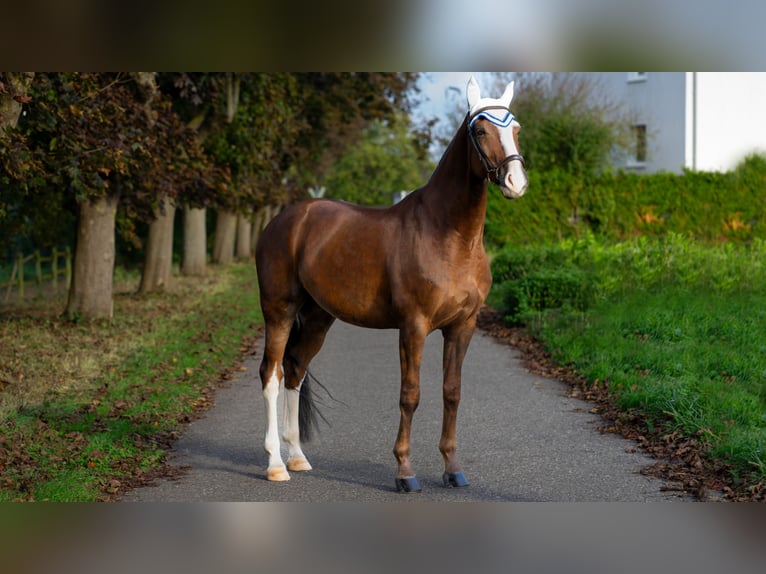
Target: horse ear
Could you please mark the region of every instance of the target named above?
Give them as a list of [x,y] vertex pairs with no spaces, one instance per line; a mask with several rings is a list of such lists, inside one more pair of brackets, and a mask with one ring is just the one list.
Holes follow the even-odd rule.
[[502,102],[504,106],[509,107],[513,98],[515,81],[511,81],[507,86],[503,95],[501,98],[501,102]]
[[474,106],[480,99],[480,88],[474,76],[471,76],[468,83],[467,88],[467,99],[469,110],[471,110]]

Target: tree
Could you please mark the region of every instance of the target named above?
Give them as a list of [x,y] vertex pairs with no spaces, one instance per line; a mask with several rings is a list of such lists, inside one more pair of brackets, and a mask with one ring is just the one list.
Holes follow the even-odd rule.
[[[145,259],[139,288],[139,292],[146,293],[165,288],[170,285],[172,272],[173,236],[173,227],[175,211],[175,204],[171,199],[160,198],[157,207],[154,211],[154,217],[149,226],[149,232],[146,242]],[[156,72],[140,72],[134,74],[134,79],[141,87],[145,95],[144,107],[149,127],[153,128],[156,124],[153,105],[160,96],[159,88],[156,81]]]
[[217,237],[214,243],[213,261],[228,261],[236,240],[238,257],[249,257],[248,250],[255,240],[245,241],[248,235],[255,238],[264,224],[287,202],[305,198],[305,188],[321,182],[327,170],[360,135],[365,126],[376,118],[390,118],[397,110],[409,108],[409,92],[416,78],[414,74],[269,73],[265,74],[184,74],[173,81],[174,89],[187,97],[175,100],[187,109],[180,115],[186,120],[202,117],[198,127],[206,150],[229,179],[226,191],[217,196],[214,205],[217,211]]
[[[4,138],[6,130],[15,128],[22,113],[22,105],[29,100],[28,90],[35,73],[23,73],[1,72],[0,77],[0,138]],[[2,256],[4,246],[10,241],[9,210],[13,205],[20,202],[20,196],[10,197],[13,192],[7,177],[0,179],[0,188],[2,192],[0,196],[0,220],[7,231],[0,239],[0,256]],[[18,148],[14,149],[9,145],[7,140],[3,139],[4,146],[0,148],[3,162],[9,162],[14,164],[23,163],[24,159],[21,152]]]
[[[161,91],[170,97],[174,111],[180,119],[195,135],[198,146],[204,146],[207,137],[214,128],[221,100],[224,73],[205,73],[173,72],[158,74],[158,81]],[[183,246],[181,260],[181,271],[185,276],[205,276],[207,263],[207,207],[213,203],[216,198],[228,193],[228,172],[215,165],[210,157],[213,175],[213,180],[216,184],[215,194],[191,197],[187,193],[181,203],[183,211]]]
[[327,196],[366,205],[383,205],[390,204],[394,192],[411,190],[424,184],[433,169],[433,163],[420,155],[415,139],[407,124],[407,116],[401,112],[395,119],[389,122],[375,120],[364,130],[361,140],[353,146],[336,162],[327,175],[326,180]]
[[54,221],[67,212],[76,212],[78,230],[72,281],[67,308],[69,317],[98,318],[112,316],[112,278],[115,254],[114,249],[115,218],[118,207],[125,211],[125,222],[152,219],[160,201],[175,198],[180,190],[198,190],[210,186],[204,158],[195,147],[193,136],[177,119],[167,101],[155,97],[139,75],[120,73],[110,74],[37,74],[31,86],[27,114],[1,143],[2,175],[24,201],[19,202],[19,219],[41,217]]
[[[213,249],[213,262],[221,264],[225,264],[231,262],[234,256],[234,248],[236,235],[237,213],[227,205],[220,204],[217,214],[215,241]],[[233,129],[232,125],[239,106],[240,96],[241,79],[237,74],[229,73],[224,75],[225,97],[225,104],[224,129],[220,132],[225,134]],[[242,155],[236,154],[236,144],[229,151],[241,161]],[[236,169],[238,162],[232,162],[227,167]],[[234,200],[230,205],[237,204]]]
[[174,221],[176,209],[176,203],[170,199],[163,199],[155,212],[154,219],[150,224],[145,247],[145,259],[138,291],[143,294],[170,288],[172,279]]
[[29,101],[28,90],[34,76],[34,72],[22,72],[18,73],[10,72],[2,72],[0,75],[0,131],[4,131],[6,127],[15,127],[21,114],[22,108],[22,104]]
[[[233,258],[235,237],[249,235],[247,228],[254,213],[266,197],[278,195],[282,173],[288,167],[284,159],[286,150],[292,143],[294,134],[304,125],[298,114],[301,102],[294,92],[295,81],[290,74],[213,74],[185,74],[173,81],[175,89],[186,98],[182,117],[191,118],[190,123],[196,123],[200,140],[220,171],[226,174],[227,184],[215,198],[214,206],[217,211],[216,238],[214,242],[213,261],[226,262]],[[246,257],[251,241],[238,241],[241,253]],[[237,232],[238,220],[243,228]]]
[[[418,75],[414,73],[295,73],[299,93],[304,100],[303,115],[309,128],[298,133],[294,160],[304,168],[293,173],[287,187],[292,199],[304,199],[307,188],[322,183],[325,176],[342,155],[360,140],[366,126],[374,120],[388,120],[401,113],[408,114],[411,109]],[[424,157],[430,141],[430,134],[426,134],[423,148],[418,148],[418,154]]]
[[522,126],[519,138],[523,156],[529,170],[546,171],[559,170],[583,178],[607,168],[615,150],[630,146],[630,126],[625,111],[605,98],[598,83],[589,74],[575,73],[522,73],[510,76],[506,74],[495,74],[494,81],[499,86],[505,86],[512,76],[518,83],[512,107]]
[[[607,168],[615,152],[630,147],[632,139],[626,112],[616,104],[606,99],[598,82],[586,73],[490,73],[482,79],[495,86],[490,91],[502,91],[510,80],[516,80],[516,91],[511,107],[522,127],[519,136],[520,147],[528,170],[540,172],[559,170],[583,178]],[[454,111],[440,121],[439,141],[446,145],[466,115],[465,100],[461,95],[452,101]]]

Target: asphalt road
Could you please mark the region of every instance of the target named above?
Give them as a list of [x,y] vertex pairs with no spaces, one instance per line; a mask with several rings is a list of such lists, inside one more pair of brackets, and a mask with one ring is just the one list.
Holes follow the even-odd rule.
[[291,481],[273,484],[265,479],[267,460],[263,446],[265,417],[258,373],[261,344],[231,385],[216,392],[215,406],[201,419],[190,424],[172,453],[171,464],[192,467],[182,478],[135,490],[122,497],[126,501],[404,501],[657,501],[680,500],[677,494],[661,491],[662,481],[638,474],[652,459],[636,451],[633,443],[615,435],[598,433],[598,418],[588,413],[590,404],[564,396],[564,384],[529,373],[521,364],[516,351],[477,331],[464,363],[462,400],[458,420],[458,453],[471,486],[455,490],[441,487],[443,464],[438,448],[441,419],[441,334],[437,332],[428,337],[421,373],[421,402],[413,421],[412,462],[424,491],[402,495],[394,490],[395,463],[392,450],[398,426],[398,331],[366,330],[337,322],[331,329],[323,349],[312,364],[312,372],[342,404],[326,398],[324,413],[332,426],[323,425],[321,435],[303,448],[314,469],[305,473],[291,473]]

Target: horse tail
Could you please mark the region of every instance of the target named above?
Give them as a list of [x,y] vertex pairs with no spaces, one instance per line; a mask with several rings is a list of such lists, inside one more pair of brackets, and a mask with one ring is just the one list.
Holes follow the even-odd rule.
[[326,422],[325,418],[319,410],[315,398],[315,394],[311,383],[313,376],[307,368],[305,377],[301,386],[299,398],[299,433],[300,441],[306,443],[311,441],[315,431],[319,432],[319,417]]
[[313,375],[307,367],[303,365],[290,351],[297,342],[300,336],[301,328],[301,318],[298,314],[292,326],[287,345],[289,359],[296,368],[304,367],[305,373],[300,389],[298,414],[299,424],[299,437],[301,442],[310,442],[315,432],[319,432],[319,418],[328,424],[330,424],[319,409],[318,404],[322,400],[317,397],[313,387],[314,381],[327,392],[325,387]]

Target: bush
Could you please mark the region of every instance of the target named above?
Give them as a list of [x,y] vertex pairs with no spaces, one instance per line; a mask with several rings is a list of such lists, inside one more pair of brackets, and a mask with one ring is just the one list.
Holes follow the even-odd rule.
[[722,295],[735,292],[756,292],[766,289],[766,241],[758,239],[746,245],[731,243],[706,246],[689,237],[671,233],[660,238],[642,237],[623,242],[613,243],[601,241],[591,234],[577,240],[568,240],[546,246],[535,245],[505,248],[494,257],[491,267],[495,285],[489,302],[512,323],[522,322],[532,313],[539,313],[549,309],[566,308],[584,312],[595,300],[613,299],[635,291],[655,291],[670,287],[688,290],[699,290]]
[[568,239],[577,239],[592,234],[602,240],[623,241],[640,236],[665,236],[671,233],[692,237],[707,243],[718,243],[724,241],[746,242],[757,238],[766,239],[766,157],[750,156],[733,172],[723,173],[686,171],[682,174],[664,173],[641,175],[620,172],[578,177],[562,170],[529,171],[530,184],[527,195],[519,201],[509,202],[494,188],[489,196],[485,237],[488,247],[497,249],[510,244],[549,244]]
[[492,271],[494,280],[498,285],[495,289],[491,302],[504,317],[506,321],[515,324],[522,323],[530,314],[539,313],[548,309],[567,308],[582,310],[586,308],[593,291],[589,274],[575,265],[566,249],[559,246],[533,247],[519,249],[507,249],[497,255],[492,263]]

